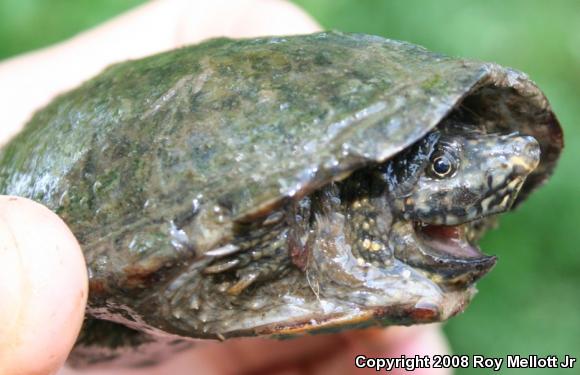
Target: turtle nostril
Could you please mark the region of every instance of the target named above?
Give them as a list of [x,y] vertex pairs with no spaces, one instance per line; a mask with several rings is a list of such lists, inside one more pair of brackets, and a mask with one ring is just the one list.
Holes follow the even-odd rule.
[[532,139],[532,141],[527,143],[527,144],[524,149],[524,151],[526,155],[534,158],[538,158],[540,153],[540,148],[538,143],[534,138],[530,137],[528,137]]
[[531,169],[535,169],[539,163],[540,159],[540,155],[541,153],[539,144],[535,138],[531,136],[522,137],[526,143],[523,149],[523,156],[527,159]]
[[534,137],[517,135],[511,138],[510,142],[511,144],[506,151],[509,153],[513,163],[520,166],[520,168],[516,168],[516,173],[528,173],[535,169],[539,163],[540,159],[540,146],[538,142]]

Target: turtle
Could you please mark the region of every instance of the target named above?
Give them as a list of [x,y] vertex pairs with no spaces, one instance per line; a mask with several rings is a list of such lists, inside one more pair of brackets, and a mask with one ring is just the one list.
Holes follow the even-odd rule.
[[116,64],[42,108],[0,153],[0,193],[29,197],[49,207],[67,222],[81,245],[88,265],[90,290],[86,321],[70,361],[74,364],[114,363],[149,364],[161,358],[161,353],[189,346],[192,339],[224,339],[249,336],[288,337],[372,326],[407,325],[443,321],[463,311],[476,293],[475,283],[494,266],[497,257],[484,254],[476,244],[500,214],[515,208],[552,174],[563,146],[563,131],[544,94],[524,73],[492,63],[449,57],[406,42],[370,35],[332,31],[306,35],[244,39],[219,38],[144,58]]

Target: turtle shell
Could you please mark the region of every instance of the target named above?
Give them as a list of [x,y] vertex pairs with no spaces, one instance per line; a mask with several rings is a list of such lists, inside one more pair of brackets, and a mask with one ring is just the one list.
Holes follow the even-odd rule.
[[116,307],[130,305],[135,293],[146,293],[147,288],[175,276],[181,265],[229,242],[234,226],[262,218],[290,200],[299,199],[331,181],[342,180],[361,167],[386,160],[417,141],[454,111],[470,113],[489,128],[535,136],[542,150],[540,166],[528,178],[519,199],[523,199],[552,173],[563,145],[561,128],[545,96],[523,73],[494,64],[447,57],[412,44],[367,35],[326,32],[309,35],[238,40],[217,39],[142,59],[114,65],[73,91],[62,95],[36,114],[23,131],[0,154],[0,192],[32,198],[55,210],[70,226],[84,248],[91,279],[90,307],[93,314],[102,317],[127,316],[126,310]]

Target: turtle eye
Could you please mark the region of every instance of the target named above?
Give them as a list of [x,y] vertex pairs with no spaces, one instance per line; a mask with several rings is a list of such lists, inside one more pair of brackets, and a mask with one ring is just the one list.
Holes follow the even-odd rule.
[[456,169],[456,162],[450,155],[446,154],[439,154],[435,155],[431,158],[430,165],[428,170],[430,176],[436,178],[440,179],[445,178],[452,175]]

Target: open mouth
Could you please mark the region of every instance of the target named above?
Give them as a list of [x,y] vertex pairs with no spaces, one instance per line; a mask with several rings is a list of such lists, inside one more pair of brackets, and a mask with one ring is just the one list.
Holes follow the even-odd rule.
[[419,222],[414,222],[414,230],[425,246],[442,256],[448,256],[460,258],[478,258],[486,255],[468,238],[467,234],[470,228],[467,227],[471,224],[467,223],[452,226],[442,225],[436,225],[426,224]]
[[496,262],[497,258],[483,253],[475,243],[478,236],[493,222],[493,218],[486,218],[453,226],[427,224],[416,221],[413,225],[417,239],[420,243],[421,259],[416,265],[430,273],[441,276],[444,281],[449,284],[471,284],[483,276],[492,269]]

